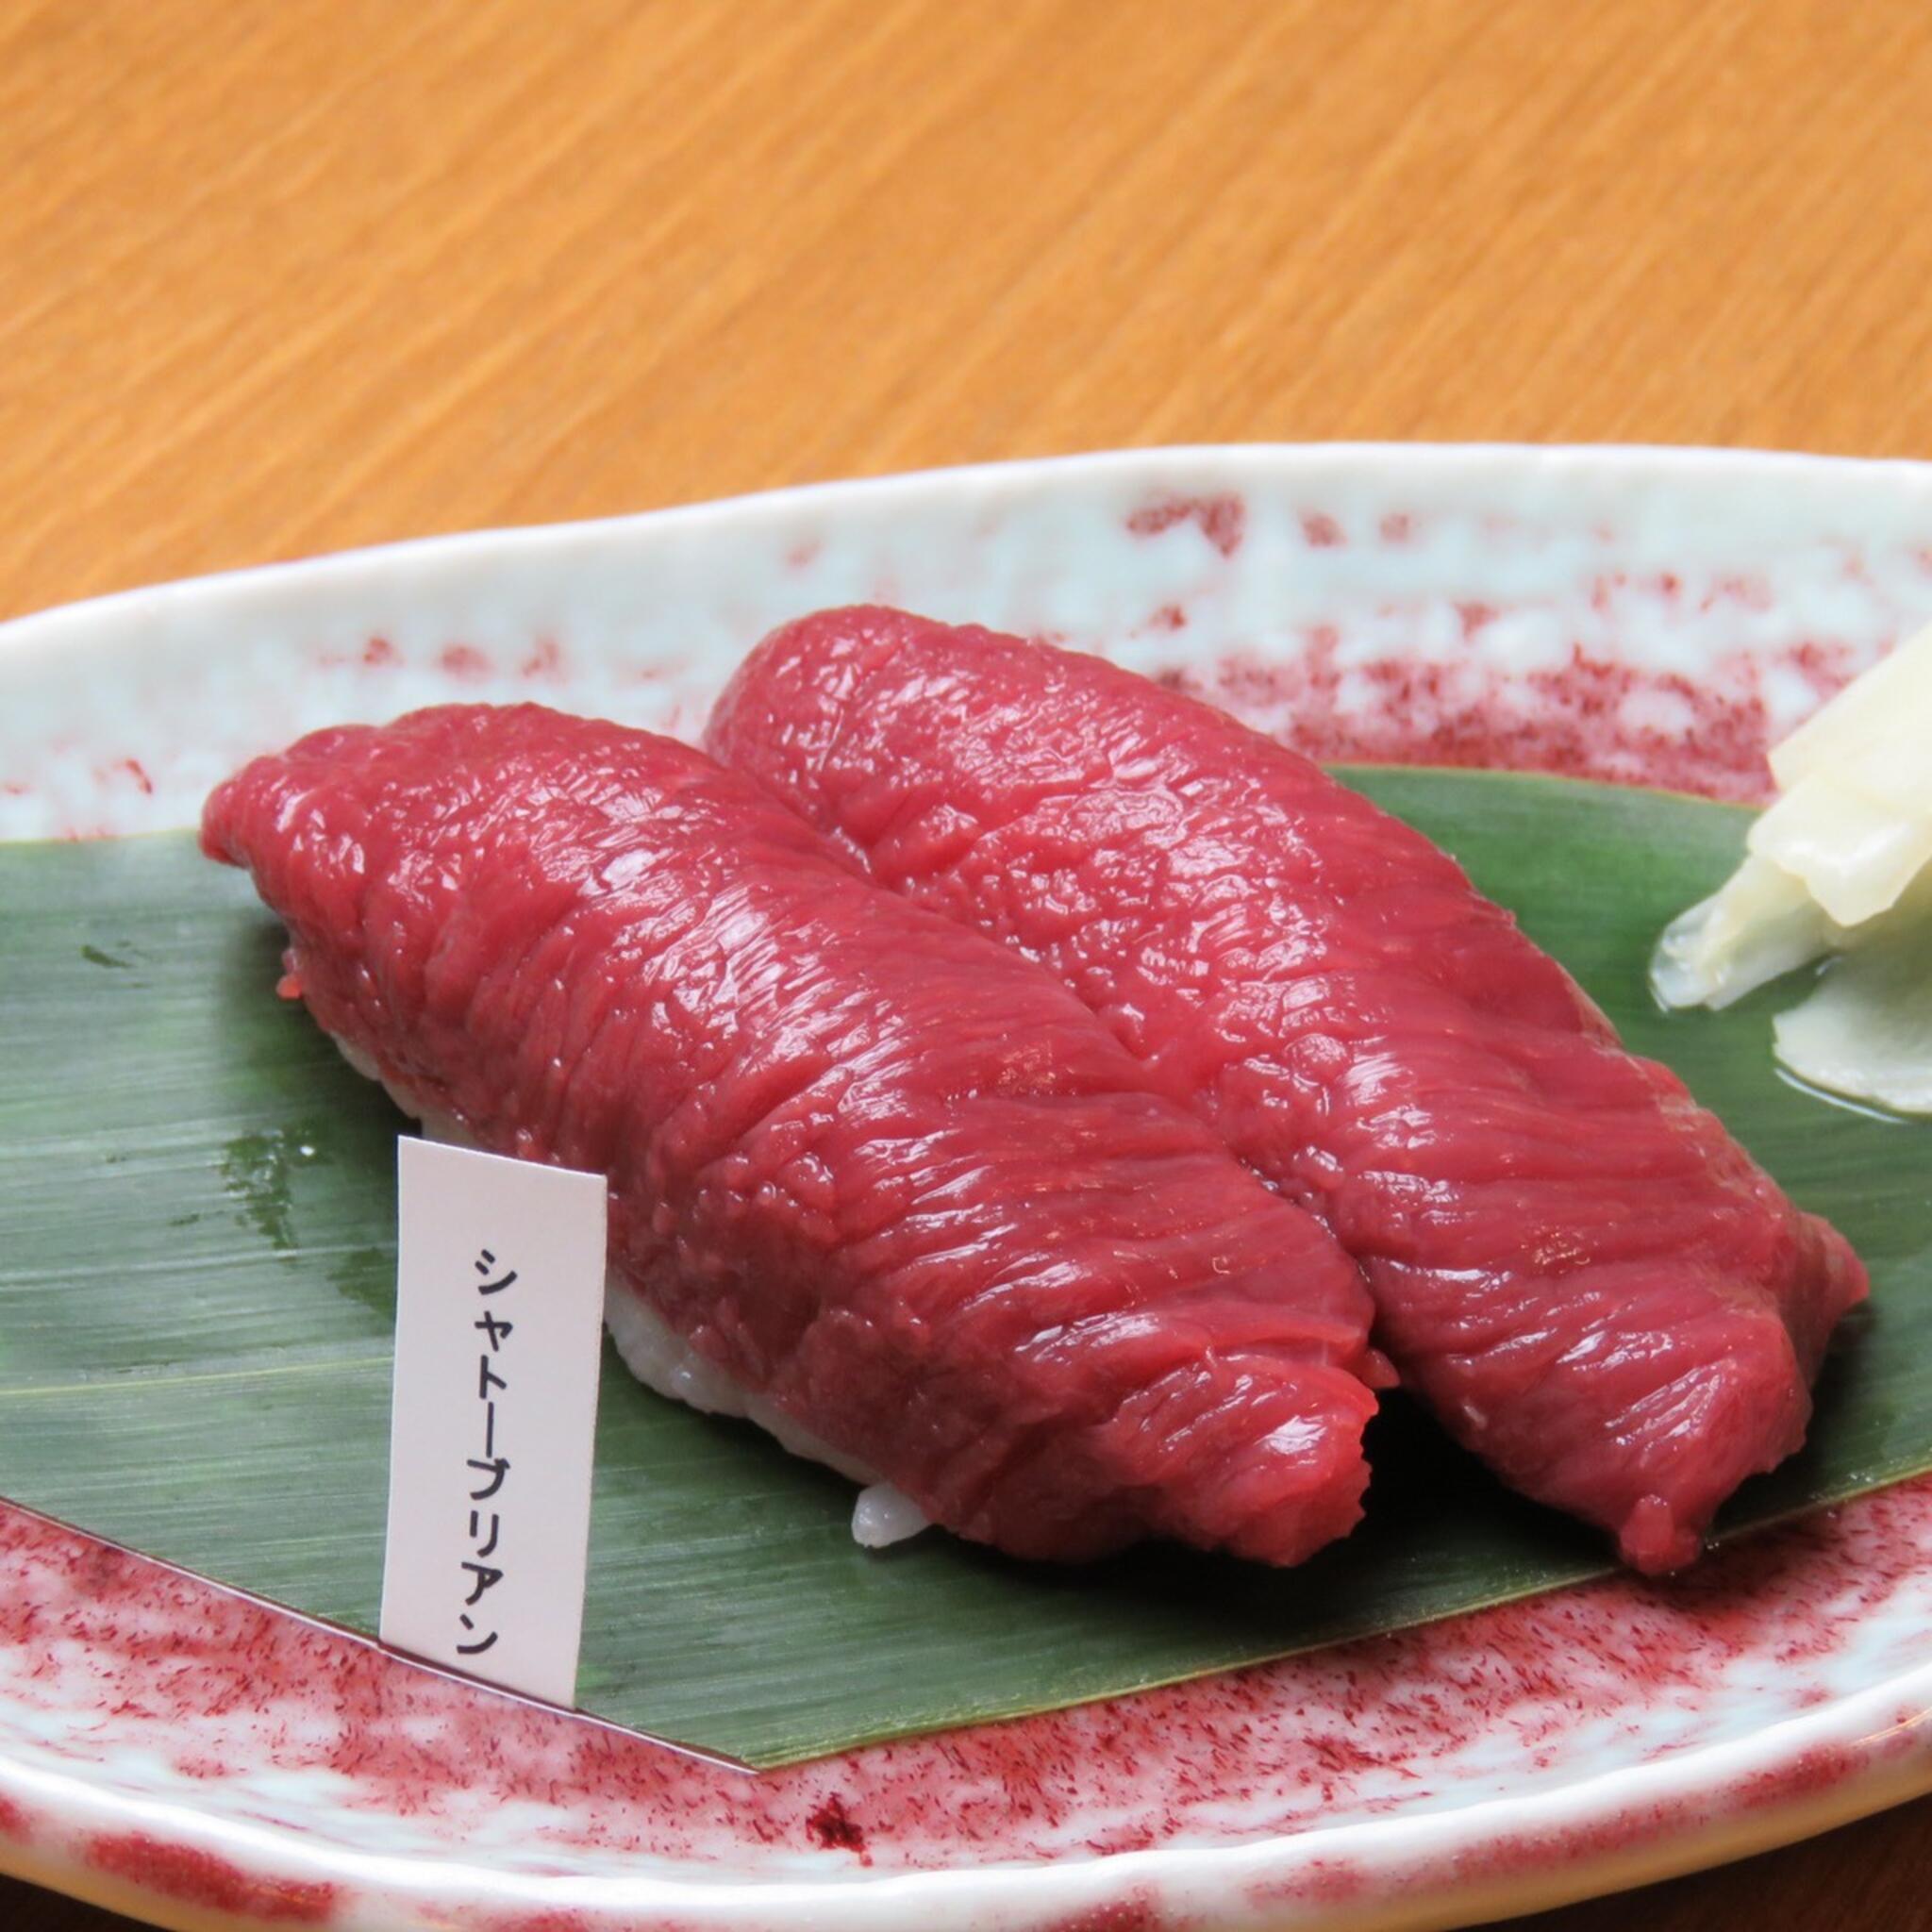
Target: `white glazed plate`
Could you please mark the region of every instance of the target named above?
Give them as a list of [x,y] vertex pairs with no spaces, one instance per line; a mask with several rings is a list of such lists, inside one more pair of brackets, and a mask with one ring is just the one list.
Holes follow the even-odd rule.
[[[1114,1702],[884,1746],[755,1777],[404,1664],[376,1648],[0,1506],[0,1867],[165,1924],[604,1932],[604,1928],[956,1927],[1141,1932],[1171,1927],[1446,1927],[1633,1883],[1790,1840],[1932,1786],[1932,1480],[1905,1485],[1720,1552],[1674,1584],[1617,1578],[1422,1629]],[[1755,798],[1766,744],[1932,611],[1932,467],[1724,453],[1331,446],[1132,453],[832,486],[612,522],[454,538],[136,592],[0,625],[0,838],[110,834],[192,823],[207,789],[243,758],[314,726],[442,699],[530,697],[691,736],[735,660],[773,624],[824,605],[872,598],[1095,648],[1198,690],[1318,756],[1517,765]]]

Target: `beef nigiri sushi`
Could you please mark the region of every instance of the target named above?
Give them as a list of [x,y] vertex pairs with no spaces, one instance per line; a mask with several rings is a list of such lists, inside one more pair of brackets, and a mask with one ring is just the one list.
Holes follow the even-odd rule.
[[1270,1191],[1176,1104],[1055,978],[1013,951],[877,888],[791,812],[701,753],[651,734],[525,706],[437,708],[385,726],[326,730],[249,766],[208,801],[202,838],[209,855],[245,867],[290,932],[285,989],[408,1109],[496,1152],[602,1173],[609,1177],[613,1328],[634,1362],[682,1392],[745,1409],[793,1445],[894,1489],[935,1522],[1023,1557],[1084,1559],[1153,1536],[1291,1564],[1352,1527],[1366,1480],[1360,1436],[1374,1407],[1369,1299],[1357,1268],[1315,1220]]
[[1835,1321],[1866,1292],[1863,1269],[1839,1234],[1794,1206],[1667,1069],[1628,1055],[1589,998],[1431,843],[1293,753],[1209,707],[1089,657],[877,608],[827,612],[780,629],[741,668],[714,711],[708,742],[911,900],[999,938],[1055,971],[1159,1082],[1289,1198],[1317,1213],[1363,1265],[1379,1311],[1377,1336],[1407,1385],[1510,1485],[1609,1529],[1632,1565],[1660,1572],[1693,1557],[1717,1507],[1747,1474],[1774,1466],[1803,1441],[1814,1374]]

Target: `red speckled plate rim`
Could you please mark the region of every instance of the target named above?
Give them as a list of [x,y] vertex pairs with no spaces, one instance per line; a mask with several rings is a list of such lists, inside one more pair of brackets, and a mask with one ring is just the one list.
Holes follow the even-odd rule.
[[[1932,1788],[1932,1484],[1916,1483],[1719,1553],[1679,1588],[1617,1579],[1409,1633],[1099,1706],[857,1752],[747,1783],[717,1767],[420,1670],[369,1645],[0,1507],[0,1867],[168,1924],[470,1925],[534,1932],[639,1925],[1417,1926],[1464,1924],[1742,1855]],[[772,622],[822,604],[874,596],[1093,646],[1197,690],[1321,755],[1516,765],[1757,796],[1764,744],[1932,611],[1932,470],[1920,465],[1732,452],[1336,445],[1132,452],[824,486],[608,522],[441,539],[123,594],[0,625],[0,836],[110,833],[186,821],[212,777],[299,727],[451,695],[534,695],[690,733],[731,661]]]

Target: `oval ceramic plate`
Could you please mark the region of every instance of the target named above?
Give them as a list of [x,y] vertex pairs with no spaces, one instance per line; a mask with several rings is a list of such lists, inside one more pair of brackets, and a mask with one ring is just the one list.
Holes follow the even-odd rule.
[[[1619,1578],[1393,1637],[1106,1704],[883,1747],[755,1777],[408,1666],[375,1648],[0,1506],[0,1866],[163,1923],[594,1932],[607,1927],[1075,1928],[1450,1926],[1638,1881],[1798,1837],[1932,1785],[1932,1482],[1917,1482],[1725,1550],[1669,1587]],[[1932,469],[1738,454],[1340,447],[1144,452],[822,488],[604,524],[457,538],[137,592],[0,626],[0,836],[92,835],[190,823],[207,789],[243,758],[314,725],[452,697],[533,697],[691,735],[737,658],[774,623],[822,605],[873,598],[1096,647],[1203,691],[1319,756],[1519,765],[1753,797],[1765,744],[1932,610]]]

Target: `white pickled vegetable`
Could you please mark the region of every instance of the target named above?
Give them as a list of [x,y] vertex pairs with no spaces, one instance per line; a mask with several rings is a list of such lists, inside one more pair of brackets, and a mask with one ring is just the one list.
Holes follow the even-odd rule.
[[1770,753],[1780,795],[1751,827],[1746,858],[1720,891],[1675,919],[1660,939],[1652,965],[1652,986],[1665,1006],[1721,1008],[1794,968],[1835,954],[1810,998],[1774,1023],[1777,1057],[1793,1074],[1822,1089],[1905,1112],[1932,1113],[1932,630],[1928,628],[1860,676]]

